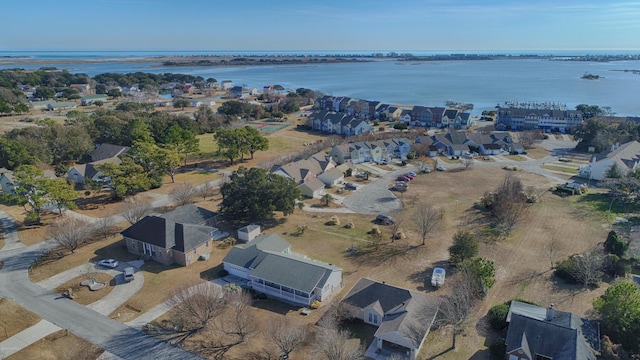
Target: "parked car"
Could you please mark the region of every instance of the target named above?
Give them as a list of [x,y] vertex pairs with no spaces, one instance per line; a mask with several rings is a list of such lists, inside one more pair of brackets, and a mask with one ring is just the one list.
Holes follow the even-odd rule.
[[103,259],[105,260],[100,260],[98,263],[98,265],[111,268],[116,268],[118,265],[118,261],[117,261],[113,259]]
[[429,173],[431,172],[431,168],[429,167],[425,167],[423,170],[424,173]]
[[411,175],[408,173],[402,175],[410,179],[411,180],[413,180],[415,177],[415,175]]
[[357,190],[357,186],[355,184],[348,182],[344,184],[344,188],[350,190]]
[[134,280],[134,268],[132,267],[128,267],[124,269],[123,274],[125,282],[129,282],[133,280]]
[[386,225],[390,225],[395,223],[395,219],[390,216],[381,214],[379,215],[377,215],[376,220],[378,222],[381,224]]
[[436,170],[439,171],[446,171],[446,168],[443,166],[440,165],[436,167]]
[[412,179],[404,175],[401,175],[397,177],[398,182],[399,181],[403,181],[407,182],[411,180]]
[[417,175],[415,172],[411,171],[409,172],[408,172],[404,175],[409,175],[413,177],[416,177]]
[[445,281],[446,273],[445,269],[441,268],[434,268],[432,275],[431,284],[435,287],[439,287],[443,285]]
[[355,175],[357,179],[358,178],[364,178],[368,175],[364,172],[360,172]]

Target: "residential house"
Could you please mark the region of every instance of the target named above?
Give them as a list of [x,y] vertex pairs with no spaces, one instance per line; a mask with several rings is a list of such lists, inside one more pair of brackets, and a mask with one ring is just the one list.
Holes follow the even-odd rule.
[[338,112],[328,112],[325,116],[321,122],[321,127],[319,130],[326,132],[333,133],[341,134],[342,130],[341,126],[343,119],[347,118],[346,114]]
[[433,107],[429,109],[432,113],[433,120],[432,121],[431,127],[433,127],[442,128],[443,126],[442,121],[444,113],[446,109],[447,108],[441,107]]
[[230,91],[232,97],[237,98],[245,98],[250,95],[251,90],[242,86],[235,86],[228,90]]
[[554,360],[558,359],[567,360],[596,360],[600,350],[600,339],[599,322],[582,318],[572,313],[555,310],[553,305],[546,309],[541,307],[512,300],[507,318],[508,326],[506,340],[506,359],[513,360]]
[[431,127],[433,123],[433,114],[430,109],[430,108],[422,106],[414,106],[411,112],[411,125],[425,127]]
[[350,120],[347,125],[343,126],[343,136],[357,136],[369,132],[373,130],[373,126],[370,125],[367,121],[355,118]]
[[603,155],[593,155],[588,165],[584,165],[580,167],[580,176],[587,178],[601,181],[604,180],[609,169],[615,164],[623,175],[635,170],[640,166],[640,142],[636,141],[632,141],[621,145],[613,145],[611,151]]
[[229,90],[234,87],[234,85],[233,81],[229,80],[225,80],[220,83],[221,85],[221,89],[225,91],[228,90]]
[[8,170],[4,168],[2,168],[2,172],[0,175],[0,185],[3,193],[11,194],[14,195],[16,194],[15,189],[15,180],[13,176],[13,171]]
[[387,153],[392,154],[396,157],[401,159],[406,160],[409,153],[410,152],[411,152],[413,147],[411,142],[408,139],[404,138],[393,138],[392,141],[395,144],[395,148],[392,153]]
[[329,113],[329,111],[325,110],[321,110],[319,111],[315,111],[310,114],[307,118],[307,125],[313,129],[316,130],[322,130],[322,125],[323,121],[325,118]]
[[346,161],[350,161],[354,164],[360,163],[368,160],[366,159],[371,159],[369,148],[367,147],[365,143],[350,143],[344,144],[337,145],[333,147],[329,154],[338,164],[342,164],[346,162]]
[[403,109],[400,108],[395,106],[389,106],[386,111],[386,117],[388,121],[397,121],[399,118],[401,114]]
[[479,152],[483,155],[498,155],[501,153],[501,149],[500,145],[491,143],[492,144],[480,144],[478,148],[479,148]]
[[121,164],[122,161],[117,157],[113,157],[84,164],[76,164],[67,171],[66,175],[68,180],[76,184],[86,184],[87,180],[105,183],[106,184],[110,183],[110,178],[102,176],[102,171],[98,170],[98,165],[108,163],[117,164]]
[[277,165],[272,168],[270,172],[283,176],[287,177],[293,180],[297,185],[301,184],[307,180],[315,177],[321,173],[318,164],[318,169],[312,170],[313,163],[306,160],[301,160],[293,162],[283,165]]
[[355,101],[355,100],[349,97],[342,97],[338,105],[338,112],[342,112],[347,114],[349,115],[353,115],[353,108],[350,107],[351,102]]
[[454,156],[461,156],[470,151],[469,146],[465,144],[453,144],[449,146],[448,151],[449,155]]
[[411,113],[412,114],[411,110],[407,109],[402,109],[400,115],[398,118],[398,121],[405,124],[410,124],[412,119]]
[[435,299],[427,294],[421,293],[365,278],[361,278],[345,296],[340,303],[351,317],[362,320],[366,324],[377,327],[373,341],[366,350],[366,357],[376,359],[388,359],[395,354],[401,358],[415,360],[435,319],[437,311]]
[[514,154],[521,154],[525,152],[524,146],[522,144],[516,143],[511,143],[510,145],[509,143],[508,149],[509,153]]
[[107,96],[103,94],[99,94],[97,95],[88,95],[81,97],[81,105],[83,106],[87,106],[95,104],[97,102],[107,103]]
[[261,231],[261,227],[259,225],[251,224],[250,224],[245,226],[238,229],[237,232],[238,240],[242,242],[249,242],[259,236]]
[[498,108],[497,113],[496,125],[503,124],[507,129],[516,130],[541,129],[547,131],[569,132],[574,128],[582,123],[583,120],[581,112],[574,110],[542,109],[516,108],[511,107],[509,108]]
[[270,234],[257,237],[249,243],[233,247],[223,259],[223,267],[230,274],[238,277],[247,281],[247,286],[256,291],[285,302],[306,306],[317,300],[325,301],[334,293],[343,287],[342,276],[342,269],[330,264],[310,259],[303,255],[292,253],[288,242],[276,234]]
[[[2,168],[0,171],[0,186],[3,192],[9,194],[16,195],[15,183],[15,179],[12,171]],[[57,178],[54,172],[50,170],[43,170],[43,177],[53,179]]]
[[[303,196],[310,198],[321,198],[324,193],[325,188],[325,184],[320,179],[316,178],[307,179],[307,180],[298,186]],[[332,170],[337,170],[336,168]]]
[[327,187],[332,187],[342,183],[344,180],[344,176],[343,172],[336,168],[330,170],[321,174],[316,179],[320,181]]
[[387,115],[387,111],[390,105],[388,104],[380,104],[377,108],[375,114],[375,118],[380,120],[381,116],[386,117]]
[[89,84],[70,84],[69,87],[73,89],[76,89],[79,93],[84,94],[85,94],[89,93],[91,88]]
[[353,110],[353,116],[359,119],[368,119],[371,117],[369,101],[363,100],[356,100],[350,105]]
[[381,102],[379,101],[368,101],[369,111],[369,119],[373,119],[378,117],[378,109],[381,105]]
[[117,157],[125,153],[128,149],[128,147],[124,146],[104,143],[99,145],[90,155],[91,159],[93,162],[115,157]]
[[29,107],[36,110],[46,110],[51,111],[71,109],[76,108],[78,104],[75,102],[60,102],[53,100],[47,100],[43,101],[29,101]]
[[126,244],[129,253],[149,258],[165,265],[176,263],[186,267],[196,261],[201,257],[206,258],[213,249],[213,241],[229,236],[215,228],[218,214],[203,208],[193,205],[187,205],[161,215],[148,215],[125,230],[121,232]]

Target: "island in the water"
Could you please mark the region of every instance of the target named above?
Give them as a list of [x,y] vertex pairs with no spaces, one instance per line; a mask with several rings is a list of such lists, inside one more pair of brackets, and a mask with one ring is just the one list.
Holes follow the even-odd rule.
[[585,73],[581,78],[581,79],[592,80],[597,80],[603,77],[600,76],[589,73]]

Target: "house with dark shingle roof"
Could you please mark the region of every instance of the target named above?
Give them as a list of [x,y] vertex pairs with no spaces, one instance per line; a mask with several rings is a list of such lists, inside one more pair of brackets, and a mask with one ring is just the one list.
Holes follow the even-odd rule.
[[596,360],[596,355],[600,350],[600,339],[599,322],[582,318],[572,313],[555,310],[553,305],[546,309],[541,307],[512,300],[507,318],[509,324],[506,339],[506,359],[513,360],[560,359],[565,360]]
[[343,287],[342,276],[342,269],[330,264],[310,259],[305,256],[292,253],[288,242],[276,234],[270,234],[257,237],[249,243],[233,247],[223,260],[224,269],[231,275],[236,276],[247,281],[247,286],[256,291],[285,302],[308,306],[314,301],[324,301],[335,292]]
[[72,167],[66,173],[68,181],[72,181],[77,184],[85,184],[87,180],[96,181],[98,182],[109,183],[111,179],[102,177],[102,172],[96,168],[98,165],[108,163],[117,164],[121,164],[120,158],[116,157],[107,158],[85,164],[77,164]]
[[99,145],[90,155],[92,163],[93,162],[115,157],[120,156],[129,149],[125,146],[116,145],[112,144],[105,144],[107,143]]
[[373,341],[366,350],[366,357],[376,359],[387,359],[396,354],[402,358],[415,359],[423,344],[435,319],[437,312],[436,300],[429,295],[379,282],[365,278],[361,278],[341,301],[339,306],[343,307],[353,318],[359,319],[370,325],[377,327]]
[[218,214],[203,208],[190,204],[161,215],[148,215],[120,233],[125,240],[129,253],[146,257],[166,265],[176,263],[183,266],[187,266],[198,260],[201,255],[205,256],[213,250],[213,241],[225,237],[226,233],[222,233],[214,227]]

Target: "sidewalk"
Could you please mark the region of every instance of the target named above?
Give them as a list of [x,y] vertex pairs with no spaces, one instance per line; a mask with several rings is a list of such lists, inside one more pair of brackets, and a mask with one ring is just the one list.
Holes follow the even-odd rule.
[[10,356],[43,338],[61,329],[61,328],[45,320],[42,320],[35,325],[24,330],[0,343],[0,357],[5,358]]

